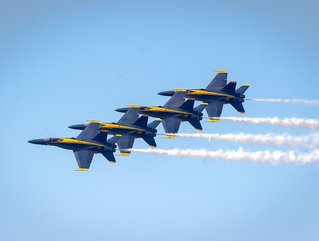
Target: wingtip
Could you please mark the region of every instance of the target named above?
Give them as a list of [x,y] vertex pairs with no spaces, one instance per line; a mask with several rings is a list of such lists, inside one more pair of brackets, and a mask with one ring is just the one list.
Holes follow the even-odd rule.
[[98,120],[86,120],[87,122],[92,123],[100,123],[100,121]]
[[229,72],[226,70],[215,70],[216,73],[220,73],[227,74]]
[[75,171],[82,172],[88,171],[90,169],[88,168],[77,168],[79,169],[75,169]]
[[177,92],[187,92],[187,90],[185,89],[179,88],[175,88],[174,91]]
[[116,156],[130,156],[130,153],[118,153],[120,154],[116,154]]
[[220,121],[220,119],[211,119],[207,121],[211,123],[216,123]]
[[128,107],[133,108],[141,108],[141,106],[139,105],[134,104],[131,104],[127,105]]
[[162,137],[165,139],[174,139],[177,137],[174,135],[166,135]]

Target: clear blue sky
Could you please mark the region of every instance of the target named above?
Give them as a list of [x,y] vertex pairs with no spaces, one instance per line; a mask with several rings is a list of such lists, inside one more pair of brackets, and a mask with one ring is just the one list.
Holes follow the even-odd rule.
[[[319,165],[259,165],[243,162],[234,163],[217,160],[202,160],[133,153],[131,157],[118,157],[116,165],[109,165],[102,156],[96,155],[88,173],[74,172],[76,165],[72,152],[56,148],[28,144],[26,140],[44,137],[76,136],[79,132],[66,128],[72,124],[82,123],[89,118],[103,121],[117,121],[121,115],[113,110],[128,104],[161,105],[168,99],[155,93],[177,87],[192,88],[204,88],[214,75],[213,70],[228,69],[230,80],[237,80],[239,84],[251,83],[247,98],[318,98],[319,41],[318,18],[319,4],[315,1],[91,1],[13,1],[0,2],[0,97],[2,134],[1,143],[0,207],[0,239],[7,241],[65,241],[110,240],[115,241],[168,240],[177,241],[210,240],[263,241],[274,240],[319,241]],[[246,116],[264,116],[319,118],[318,107],[312,107],[246,102]],[[221,122],[217,124],[203,123],[205,133],[226,133],[230,132],[306,134],[310,131]],[[269,147],[184,139],[168,140],[157,138],[158,146],[164,148],[236,149],[241,146],[248,150],[265,150]],[[225,106],[223,116],[238,116],[231,106]],[[185,122],[181,128],[181,132],[195,132]],[[147,147],[143,141],[137,140],[136,148]]]

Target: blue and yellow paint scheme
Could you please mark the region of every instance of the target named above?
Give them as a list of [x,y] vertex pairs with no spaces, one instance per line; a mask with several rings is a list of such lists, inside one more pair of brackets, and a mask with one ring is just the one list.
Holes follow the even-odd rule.
[[217,70],[217,74],[207,87],[204,89],[175,89],[171,91],[164,91],[157,94],[167,96],[172,96],[176,93],[179,92],[184,94],[185,98],[192,98],[197,101],[201,101],[207,104],[206,110],[209,117],[212,122],[218,121],[223,109],[223,104],[230,104],[240,113],[246,113],[242,104],[245,100],[245,92],[248,88],[250,84],[243,84],[240,88],[236,89],[236,81],[231,81],[227,84],[227,78],[228,72],[225,70]]
[[203,114],[201,113],[205,107],[203,104],[198,106],[194,109],[194,104],[195,100],[193,98],[189,98],[185,101],[185,93],[181,91],[173,94],[173,95],[167,102],[164,106],[148,106],[130,105],[127,107],[116,109],[116,111],[121,112],[126,112],[136,108],[139,112],[139,114],[145,115],[161,119],[164,129],[167,134],[172,133],[177,133],[179,129],[181,122],[188,121],[194,128],[198,130],[202,130],[202,127],[200,123]]
[[41,145],[47,145],[59,147],[65,149],[72,150],[75,156],[79,167],[78,171],[83,171],[88,170],[93,159],[93,155],[97,153],[101,153],[107,160],[111,162],[115,162],[115,159],[113,153],[116,149],[116,143],[119,139],[119,137],[113,137],[107,140],[107,132],[99,131],[99,123],[95,122],[90,122],[84,129],[77,138],[71,138],[67,137],[63,138],[52,138],[34,139],[29,141],[29,143]]
[[[156,128],[162,120],[155,120],[148,124],[148,115],[143,115],[139,118],[139,110],[136,108],[132,108],[128,111],[127,111],[117,123],[102,123],[98,122],[100,131],[105,131],[112,135],[120,135],[120,138],[117,144],[118,144],[121,153],[127,155],[130,153],[130,150],[133,146],[135,138],[141,138],[151,147],[155,147],[157,146],[154,138],[157,132]],[[69,128],[74,129],[83,130],[88,125],[84,124],[75,125],[69,126]]]

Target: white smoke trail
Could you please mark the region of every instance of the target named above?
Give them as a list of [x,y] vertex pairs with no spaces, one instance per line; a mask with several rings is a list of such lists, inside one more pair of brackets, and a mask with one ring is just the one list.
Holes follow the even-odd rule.
[[227,150],[219,149],[215,151],[211,151],[200,149],[172,149],[168,150],[160,149],[131,149],[131,151],[136,152],[153,154],[174,156],[183,157],[204,158],[225,160],[226,161],[247,161],[255,163],[262,163],[285,164],[306,164],[315,162],[319,161],[319,150],[315,150],[307,153],[297,153],[293,151],[286,152],[280,151],[262,151],[250,152],[244,151],[241,147],[237,150]]
[[292,118],[288,118],[280,119],[277,117],[270,118],[270,117],[265,118],[255,117],[256,118],[248,117],[220,117],[221,120],[225,120],[229,121],[246,123],[255,124],[265,124],[278,126],[285,127],[306,128],[315,129],[319,129],[319,121],[315,119]]
[[190,133],[178,133],[176,134],[168,134],[170,135],[174,135],[178,137],[190,138],[205,139],[210,141],[215,140],[229,141],[233,142],[244,143],[250,143],[266,145],[283,146],[294,148],[300,147],[313,148],[319,148],[319,134],[308,135],[304,136],[297,137],[289,135],[277,135],[268,133],[264,135],[260,134],[248,134],[244,133],[232,134],[218,134]]
[[264,102],[281,103],[297,104],[310,105],[319,105],[319,100],[317,99],[308,100],[310,99],[276,99],[270,98],[272,99],[249,99],[251,100],[259,102]]

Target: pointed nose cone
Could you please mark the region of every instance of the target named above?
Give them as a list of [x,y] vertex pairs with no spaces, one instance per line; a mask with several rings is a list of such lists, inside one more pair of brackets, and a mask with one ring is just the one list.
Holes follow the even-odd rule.
[[114,111],[125,113],[126,113],[129,108],[127,107],[123,107],[125,108],[119,108]]
[[35,139],[27,141],[32,144],[35,144],[44,145],[48,143],[43,139]]
[[81,130],[85,129],[86,125],[84,124],[75,124],[77,125],[73,125],[69,126],[70,129]]

